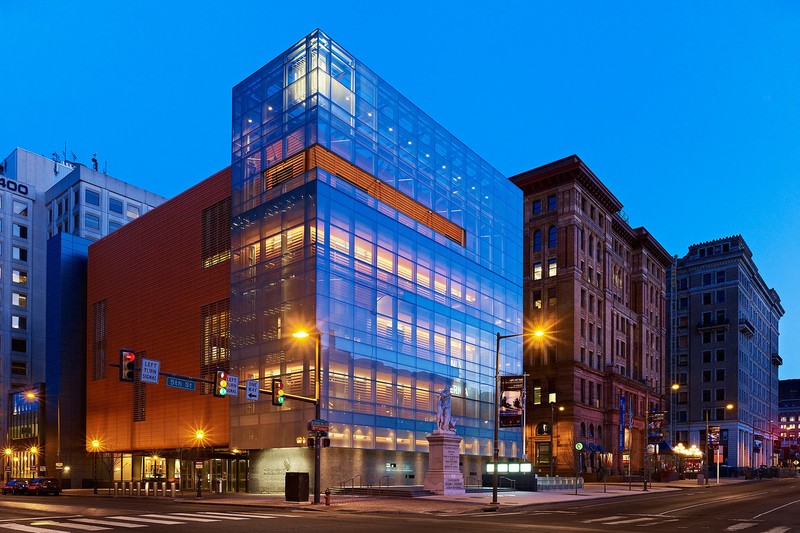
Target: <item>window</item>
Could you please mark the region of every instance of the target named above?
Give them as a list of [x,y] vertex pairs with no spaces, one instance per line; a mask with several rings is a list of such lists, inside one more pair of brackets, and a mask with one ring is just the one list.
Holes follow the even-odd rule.
[[551,226],[548,231],[548,248],[556,248],[557,244],[557,229],[555,226]]
[[99,192],[87,189],[86,188],[84,195],[85,203],[99,207],[100,203],[100,197]]
[[542,307],[542,292],[539,290],[533,292],[533,308],[536,309],[541,309]]
[[538,262],[534,264],[533,269],[533,278],[534,280],[538,280],[542,279],[542,263]]
[[12,259],[27,262],[28,258],[28,250],[24,248],[13,246],[12,249]]
[[24,239],[28,239],[28,228],[19,224],[13,223],[12,228],[13,236],[19,238]]
[[702,333],[702,340],[703,344],[707,344],[711,343],[711,332],[706,331]]
[[13,202],[13,214],[23,217],[28,217],[28,205],[22,202],[15,200]]
[[542,201],[540,200],[535,200],[532,205],[532,209],[533,215],[537,215],[541,214],[542,210]]
[[28,352],[27,351],[27,341],[24,339],[12,338],[11,347],[12,351],[24,353]]
[[109,198],[109,211],[117,214],[122,215],[123,213],[123,203],[120,199],[114,198]]
[[13,292],[12,295],[12,304],[18,307],[27,308],[27,296],[24,294]]
[[711,382],[711,371],[709,370],[704,370],[702,373],[702,382],[705,383]]
[[19,270],[12,270],[12,281],[19,284],[26,285],[27,283],[27,272]]
[[122,227],[122,224],[118,222],[114,221],[109,221],[108,225],[108,229],[109,233],[113,232]]
[[[202,231],[201,244],[203,267],[206,268],[230,259],[231,233],[230,226],[231,198],[229,197],[203,210],[202,215]],[[138,207],[135,216],[131,216],[130,211],[132,206],[128,205],[128,218],[138,218]]]
[[715,292],[716,298],[716,303],[724,303],[725,301],[725,291],[723,290],[719,290]]
[[686,278],[684,278],[679,280],[678,285],[679,290],[686,290],[688,287],[688,282]]
[[533,251],[541,251],[542,249],[542,234],[540,230],[536,230],[534,233],[533,240]]
[[724,342],[725,340],[725,330],[720,330],[716,332],[716,341],[719,342]]
[[716,361],[719,362],[723,362],[725,359],[725,350],[723,349],[720,349],[716,350]]
[[711,363],[711,352],[710,350],[706,350],[702,352],[702,359],[703,363]]
[[684,297],[679,299],[679,309],[687,309],[688,307],[688,298]]
[[716,371],[716,375],[715,380],[718,382],[724,382],[725,380],[725,369],[717,369]]
[[725,271],[718,271],[716,274],[716,282],[719,283],[724,283],[726,280],[726,275]]
[[[127,207],[126,214],[129,219],[135,219],[139,217],[140,215],[140,209],[138,206],[132,205],[128,205]],[[230,199],[227,200],[229,207],[230,205]]]
[[711,390],[709,389],[706,389],[702,390],[702,401],[705,402],[710,402],[711,400]]
[[27,363],[23,361],[11,361],[11,374],[18,376],[27,376]]
[[16,315],[12,315],[11,325],[12,329],[27,330],[27,317],[20,316]]
[[548,211],[552,211],[556,210],[557,206],[557,202],[556,195],[549,195],[547,199],[548,207]]
[[548,289],[548,306],[552,307],[553,306],[557,305],[556,288],[552,287]]
[[86,213],[85,216],[85,227],[89,229],[100,230],[100,219],[97,215]]
[[557,260],[555,259],[552,259],[548,260],[548,275],[549,277],[553,277],[557,275]]
[[720,389],[716,389],[715,394],[716,392],[716,401],[724,401],[725,399],[725,389],[723,388],[718,388]]
[[710,305],[712,302],[712,294],[710,293],[705,293],[702,295],[703,301],[703,305]]

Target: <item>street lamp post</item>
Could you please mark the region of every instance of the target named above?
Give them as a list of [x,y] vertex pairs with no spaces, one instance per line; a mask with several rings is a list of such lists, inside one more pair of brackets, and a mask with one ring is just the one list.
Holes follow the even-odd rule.
[[[315,409],[315,420],[319,420],[321,416],[320,381],[321,377],[320,358],[321,360],[321,333],[316,331],[315,336],[315,374],[316,372],[314,401]],[[314,447],[315,451],[314,458],[314,485],[313,504],[320,504],[321,465],[321,441],[319,432],[317,432],[314,439]],[[306,338],[310,336],[309,332],[301,331],[292,334],[294,338]]]
[[[204,446],[205,435],[205,431],[202,429],[196,429],[194,437],[195,440],[197,453],[196,458],[196,463],[200,460],[200,446]],[[195,467],[197,474],[197,487],[196,498],[202,498],[202,468],[197,468],[197,466],[195,463]]]
[[[555,407],[556,393],[550,393],[549,397],[550,401],[551,411],[550,442],[550,477],[554,477],[555,462],[557,455],[555,452],[554,444],[555,414]],[[558,409],[560,412],[564,412],[564,407],[559,405]]]
[[6,482],[9,480],[11,468],[10,467],[11,456],[13,455],[13,449],[7,446],[4,451],[5,457],[5,464],[6,470],[4,478]]
[[500,396],[500,341],[503,339],[533,335],[539,337],[545,335],[541,329],[531,333],[520,333],[516,334],[502,335],[497,331],[496,336],[495,382],[494,421],[493,450],[493,460],[494,464],[493,471],[493,483],[492,500],[491,505],[495,506],[499,505],[497,499],[498,477],[499,447],[499,418]]
[[93,454],[93,494],[98,494],[97,464],[97,453],[99,449],[100,445],[100,440],[94,439],[91,443],[92,450]]

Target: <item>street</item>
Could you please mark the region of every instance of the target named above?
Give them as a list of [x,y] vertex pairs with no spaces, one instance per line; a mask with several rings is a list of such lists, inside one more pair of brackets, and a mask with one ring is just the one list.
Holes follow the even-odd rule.
[[464,513],[463,507],[453,506],[453,512],[416,513],[413,499],[384,499],[380,510],[360,512],[356,509],[251,505],[233,505],[222,499],[213,501],[95,497],[89,495],[33,496],[3,496],[0,500],[0,530],[23,531],[32,533],[129,530],[160,532],[219,532],[222,528],[246,531],[282,530],[375,531],[396,532],[417,530],[462,531],[526,530],[531,531],[671,531],[679,528],[694,531],[744,531],[748,533],[782,533],[800,530],[800,478],[735,483],[707,488],[687,488],[666,492],[633,492],[629,495],[604,499],[590,498],[562,503],[519,506],[502,506],[497,513],[474,508]]

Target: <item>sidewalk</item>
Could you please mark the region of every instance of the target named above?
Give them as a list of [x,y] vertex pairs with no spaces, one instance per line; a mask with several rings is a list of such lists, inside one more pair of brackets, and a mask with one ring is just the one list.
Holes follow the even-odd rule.
[[[215,493],[203,492],[200,499],[192,492],[185,492],[171,499],[176,502],[190,504],[199,503],[212,504],[258,506],[266,509],[303,510],[318,512],[354,512],[359,513],[382,512],[433,514],[462,514],[488,511],[491,507],[492,490],[453,496],[428,496],[412,498],[403,497],[331,495],[331,505],[326,506],[324,493],[318,506],[307,502],[287,502],[283,494]],[[500,509],[532,505],[647,494],[643,490],[643,484],[639,483],[624,483],[604,484],[600,483],[587,484],[575,494],[574,489],[548,492],[498,491],[498,501]],[[673,482],[649,484],[647,493],[661,493],[691,489],[704,489],[694,480],[682,480]],[[97,497],[136,498],[157,498],[163,501],[164,497],[144,496],[114,496],[106,489],[100,489]],[[92,495],[92,489],[67,489],[64,494]],[[740,478],[725,478],[720,480],[721,485],[743,482]],[[708,489],[717,488],[716,480],[711,480]]]

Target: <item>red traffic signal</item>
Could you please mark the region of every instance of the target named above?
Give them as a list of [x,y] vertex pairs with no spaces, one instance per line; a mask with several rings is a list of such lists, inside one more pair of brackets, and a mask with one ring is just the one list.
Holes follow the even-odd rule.
[[136,354],[132,350],[122,349],[121,348],[119,356],[119,381],[127,381],[131,382],[134,381],[136,358]]

